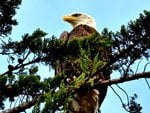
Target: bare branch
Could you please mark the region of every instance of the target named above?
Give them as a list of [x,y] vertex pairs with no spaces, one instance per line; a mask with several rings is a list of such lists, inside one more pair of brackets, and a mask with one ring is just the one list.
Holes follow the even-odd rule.
[[97,84],[110,85],[121,83],[126,82],[133,80],[136,80],[142,78],[150,78],[150,72],[144,72],[142,73],[135,74],[133,75],[129,75],[125,77],[115,79],[109,80],[100,81],[102,82]]

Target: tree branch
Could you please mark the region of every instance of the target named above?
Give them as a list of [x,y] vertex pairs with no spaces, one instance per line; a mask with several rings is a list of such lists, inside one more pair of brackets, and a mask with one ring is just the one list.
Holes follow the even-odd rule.
[[[22,68],[20,67],[24,67],[31,64],[37,63],[42,59],[38,57],[37,58],[24,64],[18,65],[18,64],[14,67],[13,68],[11,71],[12,71]],[[8,74],[9,70],[4,73],[0,75],[1,76],[6,75],[4,74]]]
[[114,79],[101,81],[101,83],[97,83],[97,84],[101,84],[109,86],[110,85],[121,83],[126,82],[133,80],[136,80],[142,78],[150,78],[150,72],[145,72],[136,74],[132,75],[129,75],[125,77]]
[[35,105],[35,104],[38,100],[39,99],[34,99],[28,102],[26,102],[18,106],[11,109],[7,109],[7,110],[0,112],[3,113],[18,113],[22,112],[31,107],[34,105]]

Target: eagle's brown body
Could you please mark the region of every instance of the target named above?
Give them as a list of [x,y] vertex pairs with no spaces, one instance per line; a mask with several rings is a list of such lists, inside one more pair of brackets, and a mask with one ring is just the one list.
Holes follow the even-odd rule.
[[[99,108],[101,105],[106,95],[107,91],[107,86],[94,86],[96,87],[88,88],[82,88],[77,91],[76,92],[73,96],[73,98],[69,106],[68,113],[97,113],[99,112]],[[89,26],[85,25],[80,25],[76,27],[69,33],[65,31],[60,37],[60,39],[66,42],[69,40],[72,40],[76,38],[85,38],[85,37],[97,34],[99,33],[93,28]],[[72,73],[76,72],[77,71],[73,69],[78,68],[78,65],[76,68],[76,63],[75,62],[70,60],[71,62],[66,61],[62,62],[59,64],[57,73],[64,71],[65,73],[68,77],[67,79],[71,79],[72,81]],[[100,72],[98,76],[100,80],[103,80],[108,79],[110,73],[105,71],[106,72]],[[102,53],[102,55],[106,54],[104,55],[106,56],[102,56],[106,62],[107,59],[105,58],[108,58],[107,54],[104,53]],[[107,51],[102,51],[105,52],[109,52]]]
[[66,31],[65,31],[61,34],[60,39],[64,41],[66,40],[70,40],[76,38],[84,38],[84,37],[93,35],[98,33],[95,29],[89,26],[85,25],[80,25],[76,27],[69,33]]
[[[97,86],[95,85],[94,87],[88,86],[80,88],[73,94],[73,98],[69,105],[69,107],[67,113],[99,113],[99,108],[101,105],[106,95],[107,91],[107,86],[103,86],[99,85]],[[90,16],[85,14],[79,13],[75,13],[70,15],[65,15],[63,19],[68,22],[73,26],[73,30],[69,33],[70,32],[65,31],[61,34],[60,39],[61,40],[66,43],[70,40],[83,38],[87,38],[89,36],[95,36],[100,34],[96,31],[96,24],[94,19]],[[75,58],[70,57],[70,58],[65,61],[58,61],[58,63],[55,70],[56,74],[61,72],[63,71],[67,77],[66,79],[66,83],[68,83],[73,80],[74,80],[74,76],[79,76],[82,72],[80,65],[78,62],[75,62],[80,58],[76,56]],[[102,48],[99,51],[98,49],[100,61],[101,60],[107,62],[109,61],[109,56],[110,50],[106,50],[109,48],[100,47]],[[104,70],[96,75],[94,75],[98,78],[96,79],[101,81],[104,80],[109,79],[110,75],[110,73],[108,70],[104,69]]]

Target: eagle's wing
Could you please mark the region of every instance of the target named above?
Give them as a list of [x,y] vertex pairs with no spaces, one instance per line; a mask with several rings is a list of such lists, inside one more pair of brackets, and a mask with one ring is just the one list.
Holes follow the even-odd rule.
[[69,33],[67,31],[63,31],[65,32],[61,33],[60,38],[60,40],[65,41],[67,41],[69,38]]

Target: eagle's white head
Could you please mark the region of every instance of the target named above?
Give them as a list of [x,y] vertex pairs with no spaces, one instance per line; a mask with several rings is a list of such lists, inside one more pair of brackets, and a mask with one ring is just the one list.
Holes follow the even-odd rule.
[[93,17],[90,16],[86,14],[82,13],[73,13],[69,15],[65,15],[63,18],[63,20],[69,22],[73,27],[73,28],[77,26],[82,24],[83,25],[87,25],[91,27],[96,29],[96,23]]

